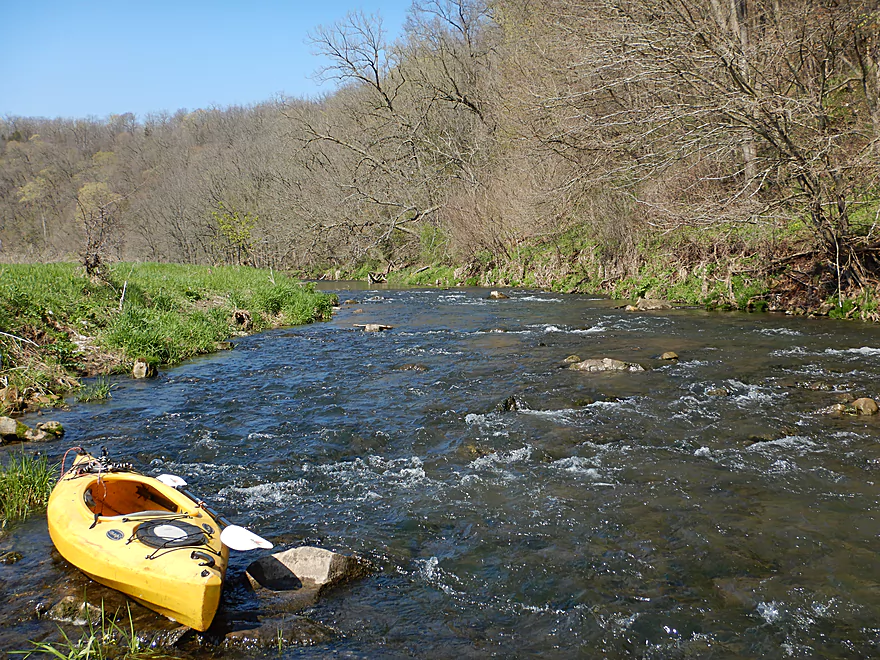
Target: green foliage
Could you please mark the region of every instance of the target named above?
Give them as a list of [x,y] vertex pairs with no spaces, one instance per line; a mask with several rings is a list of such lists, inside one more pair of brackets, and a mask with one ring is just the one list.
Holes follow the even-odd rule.
[[77,398],[80,402],[87,403],[105,401],[110,398],[113,387],[107,378],[99,377],[93,382],[82,386],[77,393]]
[[443,228],[427,222],[420,225],[419,238],[420,248],[419,261],[423,264],[439,264],[444,263],[448,260],[449,236]]
[[835,297],[832,299],[833,305],[828,313],[829,318],[842,319],[849,318],[855,309],[856,307],[856,302],[851,299],[846,299],[839,300]]
[[236,253],[238,264],[249,254],[253,246],[252,232],[258,221],[258,216],[236,210],[220,201],[217,209],[211,214],[217,224],[220,233]]
[[50,467],[45,456],[37,456],[21,453],[9,453],[9,462],[0,468],[0,527],[4,527],[11,522],[24,519],[30,512],[44,508],[56,480],[54,474],[57,466]]

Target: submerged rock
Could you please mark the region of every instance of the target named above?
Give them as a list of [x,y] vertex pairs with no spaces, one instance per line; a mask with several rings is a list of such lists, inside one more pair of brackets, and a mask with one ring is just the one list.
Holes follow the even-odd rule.
[[854,400],[851,407],[860,415],[873,415],[878,413],[878,405],[875,400],[865,397]]
[[102,612],[101,608],[84,601],[76,596],[68,595],[63,598],[50,609],[45,615],[45,617],[58,622],[76,625],[85,625],[91,622],[101,622]]
[[334,629],[302,616],[291,615],[284,617],[267,619],[262,621],[260,627],[234,631],[226,634],[224,644],[228,648],[268,648],[280,650],[285,647],[294,646],[310,646],[329,642],[339,634]]
[[429,370],[428,366],[418,363],[409,363],[394,367],[394,370],[399,371],[410,371],[425,372]]
[[572,370],[592,372],[621,371],[640,372],[646,370],[640,365],[610,358],[602,358],[600,359],[589,359],[578,362],[571,363],[568,368]]
[[566,357],[562,362],[563,365],[575,363],[582,361],[581,357],[575,354]]
[[15,551],[10,551],[0,554],[0,564],[5,564],[9,565],[14,564],[21,560],[23,556],[21,552]]

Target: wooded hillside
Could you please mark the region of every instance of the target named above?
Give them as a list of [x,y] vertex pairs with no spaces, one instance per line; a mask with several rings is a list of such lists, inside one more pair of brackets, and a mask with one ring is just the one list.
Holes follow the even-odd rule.
[[212,108],[146,116],[114,115],[104,120],[8,118],[0,122],[0,259],[8,262],[79,258],[90,270],[114,259],[258,265],[316,273],[369,262],[387,270],[418,263],[483,263],[521,260],[524,246],[553,246],[578,235],[569,265],[605,282],[634,275],[655,241],[678,237],[662,248],[680,273],[720,260],[758,260],[761,268],[800,253],[827,274],[824,292],[872,283],[876,272],[880,114],[880,13],[876,0],[589,0],[416,0],[401,41],[388,43],[379,19],[358,14],[312,32],[314,47],[332,59],[322,76],[341,85],[321,100],[276,99],[251,107]]

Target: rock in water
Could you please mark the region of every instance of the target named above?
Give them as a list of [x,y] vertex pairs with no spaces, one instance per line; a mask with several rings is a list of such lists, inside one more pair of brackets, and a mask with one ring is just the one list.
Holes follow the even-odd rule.
[[136,358],[132,371],[132,376],[136,379],[151,378],[157,376],[157,371],[154,365],[142,358]]
[[52,607],[46,615],[49,619],[63,623],[69,623],[80,626],[85,625],[90,622],[100,622],[102,615],[101,609],[75,596],[70,595],[65,597]]
[[43,442],[49,440],[53,440],[56,438],[43,431],[32,429],[28,429],[24,435],[24,439],[31,442]]
[[496,290],[492,290],[488,296],[488,299],[496,300],[505,299],[509,299],[509,297],[503,293]]
[[277,591],[295,590],[307,588],[315,588],[322,590],[365,575],[369,572],[369,567],[364,561],[356,557],[346,556],[316,547],[303,546],[270,555],[253,562],[247,569],[247,576],[254,589],[265,588]]
[[51,420],[39,423],[35,426],[39,430],[57,437],[63,436],[65,431],[61,422]]
[[496,407],[499,412],[505,412],[516,411],[520,409],[520,405],[514,396],[510,396],[503,401]]
[[638,372],[646,370],[641,365],[637,364],[609,358],[603,358],[599,359],[589,359],[570,364],[568,368],[574,370],[591,372],[624,371]]
[[382,324],[372,323],[367,324],[354,324],[354,327],[358,327],[362,328],[366,332],[379,332],[392,329],[393,326]]
[[672,351],[667,351],[669,352],[664,352],[660,357],[660,359],[665,360],[675,360],[679,359],[679,357],[676,353]]
[[12,418],[4,416],[0,418],[0,444],[22,441],[26,439],[26,434],[31,430],[26,425]]
[[871,398],[864,397],[855,400],[852,404],[852,406],[859,415],[873,415],[878,413],[878,404]]

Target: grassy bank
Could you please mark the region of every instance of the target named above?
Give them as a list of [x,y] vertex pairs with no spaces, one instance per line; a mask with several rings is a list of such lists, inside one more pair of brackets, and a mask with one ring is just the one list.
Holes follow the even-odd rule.
[[[390,284],[416,286],[455,286],[522,287],[605,295],[615,299],[660,298],[683,304],[715,309],[759,311],[772,310],[879,321],[878,290],[871,288],[837,290],[833,265],[810,254],[811,235],[805,226],[797,221],[783,225],[747,223],[714,224],[707,227],[684,226],[664,231],[644,229],[611,239],[599,235],[587,225],[577,225],[558,235],[523,243],[505,253],[477,252],[465,264],[422,258],[419,263],[388,273]],[[383,272],[388,267],[378,262],[370,264],[369,270]],[[360,271],[352,268],[348,273],[356,278]]]
[[90,278],[75,263],[0,265],[0,401],[0,411],[7,412],[56,402],[59,397],[79,387],[77,377],[128,371],[137,357],[157,366],[175,364],[193,356],[216,351],[222,341],[235,334],[253,332],[275,326],[303,324],[330,317],[333,299],[276,272],[240,267],[206,267],[163,264],[114,264],[102,279]]

